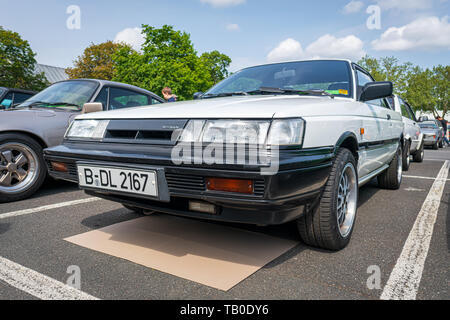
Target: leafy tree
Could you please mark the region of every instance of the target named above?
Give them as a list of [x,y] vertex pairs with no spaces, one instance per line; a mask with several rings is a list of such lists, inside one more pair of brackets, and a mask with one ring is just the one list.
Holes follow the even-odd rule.
[[385,57],[378,60],[365,55],[358,63],[359,64],[370,72],[376,81],[389,81],[393,82],[394,86],[394,90],[396,94],[403,95],[406,91],[409,74],[413,66],[409,63],[399,64],[398,58],[392,57]]
[[34,70],[36,65],[35,54],[27,41],[22,39],[18,33],[3,29],[0,25],[0,86],[40,91],[49,85],[44,74],[35,74]]
[[231,63],[231,59],[227,55],[223,54],[216,50],[215,51],[203,53],[200,58],[205,66],[209,71],[212,80],[215,85],[222,80],[229,76],[228,68]]
[[430,69],[422,70],[420,67],[416,66],[409,75],[408,86],[404,97],[413,107],[416,111],[420,110],[430,112],[437,116],[436,107],[436,101],[435,97],[433,93],[434,88],[433,73]]
[[434,87],[432,91],[436,101],[437,108],[443,112],[443,118],[450,110],[449,102],[450,98],[450,65],[444,66],[440,65],[433,68],[433,81]]
[[67,68],[66,72],[71,79],[84,78],[90,78],[106,80],[112,80],[115,74],[115,62],[113,58],[118,51],[130,47],[125,44],[119,43],[114,43],[110,41],[98,44],[92,44],[83,51],[85,52],[74,61],[75,68]]
[[[129,83],[149,90],[159,94],[165,86],[171,87],[180,100],[192,99],[194,93],[200,91],[205,91],[214,84],[211,69],[206,64],[213,65],[207,58],[200,58],[195,50],[188,33],[180,31],[174,30],[172,26],[165,25],[161,28],[155,28],[147,25],[143,25],[143,34],[146,40],[142,47],[142,52],[137,52],[129,48],[124,48],[118,51],[114,58],[116,62],[116,73],[113,80]],[[224,71],[219,68],[222,73]],[[217,63],[218,60],[213,60]]]

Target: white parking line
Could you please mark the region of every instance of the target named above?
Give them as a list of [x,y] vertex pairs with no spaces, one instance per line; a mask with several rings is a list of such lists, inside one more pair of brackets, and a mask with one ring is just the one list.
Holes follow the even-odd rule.
[[380,298],[386,300],[415,300],[421,279],[424,266],[428,252],[438,211],[446,181],[449,173],[450,161],[446,161],[440,171],[419,213],[412,229],[406,241],[402,251],[382,293]]
[[76,205],[80,204],[94,202],[102,199],[98,198],[91,197],[91,198],[82,199],[65,202],[49,205],[39,207],[35,208],[21,210],[2,214],[0,212],[0,219],[3,219],[18,216],[30,214],[59,208]]
[[4,258],[0,257],[0,281],[3,281],[16,288],[40,299],[47,300],[98,300],[98,299],[90,295],[56,280]]
[[[432,177],[417,176],[403,175],[404,178],[422,179],[429,180],[435,180],[438,178]],[[445,180],[450,181],[450,179],[447,179]]]

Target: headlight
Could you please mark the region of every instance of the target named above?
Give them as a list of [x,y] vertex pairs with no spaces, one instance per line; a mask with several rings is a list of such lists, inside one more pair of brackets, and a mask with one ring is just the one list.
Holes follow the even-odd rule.
[[91,139],[102,139],[104,136],[107,127],[109,123],[109,120],[76,120],[72,122],[70,127],[66,133],[65,138],[74,138],[78,139],[82,138]]
[[284,120],[273,120],[270,130],[267,142],[268,145],[301,145],[303,137],[304,129],[304,120],[300,119],[288,119]]
[[210,120],[206,122],[203,134],[202,142],[207,143],[232,143],[255,144],[263,145],[265,141],[270,124],[270,121],[251,121],[235,120]]
[[189,121],[180,137],[179,141],[187,143],[197,142],[206,143],[221,143],[254,144],[263,145],[267,142],[268,145],[301,145],[303,137],[304,127],[304,121],[301,119],[289,119],[285,120],[193,120]]

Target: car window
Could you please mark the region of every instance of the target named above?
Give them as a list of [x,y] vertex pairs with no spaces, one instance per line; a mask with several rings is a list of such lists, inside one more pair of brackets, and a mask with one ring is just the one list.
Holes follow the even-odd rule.
[[237,72],[213,87],[203,95],[203,97],[239,92],[246,92],[252,94],[252,92],[257,91],[262,87],[278,88],[282,89],[303,91],[306,90],[323,90],[336,96],[347,97],[352,97],[352,80],[351,71],[347,62],[343,61],[303,61],[299,62],[290,62],[265,65],[247,68]]
[[[374,81],[368,74],[364,73],[359,70],[356,70],[357,76],[358,92],[360,92],[367,83],[374,82]],[[384,99],[378,99],[374,100],[368,101],[366,103],[383,107],[388,108],[390,108],[388,102]]]
[[102,103],[103,107],[103,110],[106,110],[108,105],[108,100],[109,88],[107,87],[103,87],[98,95],[94,101],[95,102],[97,102]]
[[152,97],[151,99],[151,103],[152,105],[157,104],[161,104],[162,102]]
[[15,92],[14,95],[13,103],[15,104],[24,102],[25,101],[34,95],[32,94],[25,93],[19,92]]
[[111,87],[109,90],[109,110],[114,110],[133,107],[149,105],[149,96],[133,91],[125,89]]
[[413,120],[412,114],[409,112],[408,107],[403,99],[399,98],[400,105],[401,109],[402,116],[407,118]]
[[408,111],[411,116],[411,120],[416,121],[417,121],[416,117],[414,112],[409,104],[405,102],[406,107]]
[[10,92],[6,94],[6,95],[1,102],[1,106],[7,108],[8,108],[12,105],[13,101],[13,94],[14,93]]

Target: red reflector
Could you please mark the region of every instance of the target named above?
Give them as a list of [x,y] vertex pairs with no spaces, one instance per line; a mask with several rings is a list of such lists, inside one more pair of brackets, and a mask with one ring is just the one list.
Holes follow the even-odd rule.
[[52,167],[54,171],[61,172],[68,172],[67,164],[59,162],[51,162]]
[[253,193],[253,181],[251,180],[232,179],[214,178],[206,178],[207,189],[209,190],[220,191],[240,193],[251,194]]

